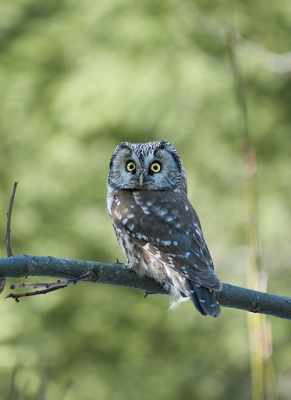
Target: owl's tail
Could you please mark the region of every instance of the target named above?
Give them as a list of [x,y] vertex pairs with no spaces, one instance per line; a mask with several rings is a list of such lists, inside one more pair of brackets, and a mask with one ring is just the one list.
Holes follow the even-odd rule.
[[189,295],[196,309],[204,316],[208,315],[215,318],[219,316],[221,312],[220,306],[215,297],[214,291],[208,289],[192,281],[187,280]]

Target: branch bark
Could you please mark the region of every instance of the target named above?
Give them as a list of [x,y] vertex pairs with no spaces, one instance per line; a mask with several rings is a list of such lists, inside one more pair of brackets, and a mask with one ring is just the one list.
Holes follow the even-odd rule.
[[[0,258],[0,278],[14,278],[38,276],[43,276],[57,278],[69,278],[78,277],[89,271],[93,273],[91,278],[85,281],[96,283],[108,284],[132,288],[155,294],[164,294],[169,295],[169,292],[161,285],[152,279],[148,278],[140,278],[136,273],[131,273],[125,264],[118,263],[114,264],[108,264],[97,262],[77,260],[70,259],[28,255],[21,255],[4,258]],[[222,292],[216,292],[217,298],[221,306],[239,309],[255,313],[260,313],[286,319],[291,319],[291,298],[269,294],[232,285],[226,283],[222,285]]]

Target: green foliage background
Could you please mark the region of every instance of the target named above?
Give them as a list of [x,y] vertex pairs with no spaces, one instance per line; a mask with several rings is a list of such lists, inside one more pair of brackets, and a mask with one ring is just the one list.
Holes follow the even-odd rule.
[[[222,281],[245,286],[246,260],[244,229],[245,206],[242,164],[239,147],[240,118],[224,34],[233,23],[242,39],[237,48],[238,61],[244,75],[252,142],[258,151],[258,219],[262,249],[262,264],[269,276],[268,290],[274,294],[290,295],[291,226],[290,222],[291,176],[291,86],[290,35],[291,8],[289,2],[224,1],[144,0],[138,1],[94,0],[2,0],[0,7],[0,223],[2,227],[1,256],[5,257],[5,218],[13,180],[19,181],[12,221],[12,244],[15,255],[23,253],[113,262],[116,258],[123,259],[105,210],[106,180],[109,159],[115,146],[122,141],[144,142],[166,138],[175,145],[185,165],[189,183],[189,196],[201,219],[206,238]],[[168,300],[167,296],[149,296],[145,301],[141,292],[110,286],[79,284],[62,291],[40,297],[24,299],[18,304],[1,296],[0,313],[0,386],[4,398],[14,366],[18,366],[15,383],[23,399],[33,399],[42,382],[47,378],[46,399],[143,399],[249,399],[251,395],[248,336],[245,312],[224,308],[220,319],[201,318],[189,302],[173,312],[167,312]],[[289,399],[291,388],[291,322],[271,318],[273,335],[273,358],[281,399]]]

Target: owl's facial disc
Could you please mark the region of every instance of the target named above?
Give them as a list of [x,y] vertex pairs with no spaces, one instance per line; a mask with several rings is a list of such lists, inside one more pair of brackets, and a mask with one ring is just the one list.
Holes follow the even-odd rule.
[[161,190],[165,191],[172,190],[187,192],[187,186],[185,172],[183,166],[177,153],[173,146],[169,143],[165,141],[157,141],[159,142],[141,143],[136,143],[122,142],[116,148],[111,158],[109,169],[108,182],[108,186],[114,189],[129,190]]

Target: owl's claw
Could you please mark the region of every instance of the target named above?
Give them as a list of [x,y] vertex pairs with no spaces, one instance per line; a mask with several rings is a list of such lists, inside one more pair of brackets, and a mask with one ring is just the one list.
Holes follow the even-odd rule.
[[154,293],[146,291],[145,290],[144,298],[145,298],[149,295],[154,294]]

